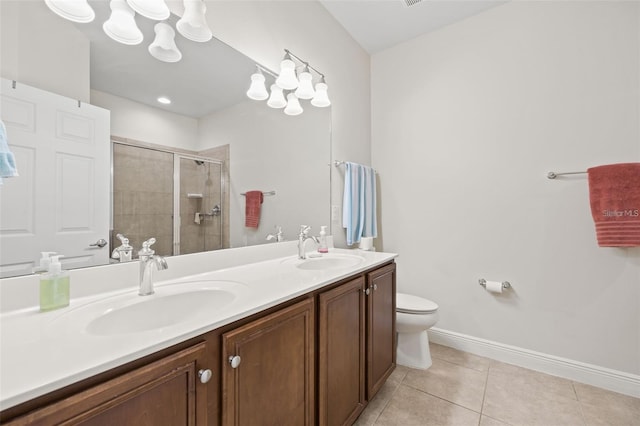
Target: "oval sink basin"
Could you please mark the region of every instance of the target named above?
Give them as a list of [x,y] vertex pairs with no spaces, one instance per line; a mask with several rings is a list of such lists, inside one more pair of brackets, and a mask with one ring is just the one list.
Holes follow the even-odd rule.
[[120,335],[160,330],[178,326],[191,321],[204,320],[234,304],[248,289],[245,284],[233,281],[199,280],[156,285],[154,294],[146,296],[138,296],[137,290],[109,297],[79,306],[64,313],[51,323],[52,328],[69,332],[82,332],[97,336]]
[[101,335],[106,335],[126,333],[134,333],[171,326],[191,319],[207,311],[219,309],[231,303],[236,297],[233,293],[224,290],[210,289],[203,289],[162,296],[158,295],[144,296],[145,300],[130,305],[108,310],[90,322],[86,329],[90,334]]
[[287,259],[282,263],[294,264],[298,269],[319,271],[324,270],[330,270],[354,267],[366,261],[363,257],[354,255],[332,254],[328,254],[321,257],[309,257],[303,260],[297,259]]

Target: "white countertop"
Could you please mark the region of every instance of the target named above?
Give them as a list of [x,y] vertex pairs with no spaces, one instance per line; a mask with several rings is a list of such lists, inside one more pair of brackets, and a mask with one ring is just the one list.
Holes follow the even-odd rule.
[[[2,298],[26,298],[28,303],[2,300],[3,308],[0,317],[0,409],[5,409],[197,336],[317,289],[341,279],[395,259],[396,254],[331,248],[329,255],[361,256],[363,260],[357,266],[322,270],[303,270],[297,267],[295,242],[286,242],[255,248],[251,247],[167,258],[169,269],[156,274],[156,293],[161,295],[167,288],[176,288],[172,284],[196,281],[232,281],[238,283],[238,297],[225,308],[208,311],[206,316],[157,329],[127,334],[101,336],[89,334],[77,313],[85,311],[109,297],[155,297],[137,295],[138,262],[107,267],[88,268],[71,274],[72,299],[69,307],[45,313],[40,312],[37,303],[37,276],[0,280],[0,287],[5,286]],[[237,259],[243,257],[252,263],[242,264]],[[119,283],[108,286],[109,278]]]

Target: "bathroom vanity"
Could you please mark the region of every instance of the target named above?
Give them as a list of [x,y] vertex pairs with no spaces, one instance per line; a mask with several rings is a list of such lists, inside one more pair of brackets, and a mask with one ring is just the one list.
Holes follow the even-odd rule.
[[[132,297],[129,289],[81,298],[54,317],[27,310],[3,314],[3,335],[25,315],[22,332],[32,333],[31,338],[3,336],[2,374],[11,373],[2,379],[2,424],[103,424],[312,425],[352,424],[395,368],[395,254],[333,249],[325,257],[300,260],[294,254],[158,282],[154,298],[184,302],[185,289],[206,300],[205,290],[234,293],[234,300],[201,316],[196,305],[189,313],[193,318],[178,324],[165,324],[160,327],[131,324],[131,328],[118,329],[119,317],[109,317],[109,323],[97,323],[91,312],[104,312],[102,304]],[[48,326],[72,319],[76,324],[75,338],[52,332]],[[168,270],[181,268],[190,262],[198,263],[216,253],[201,253],[197,258],[171,257]],[[40,354],[11,355],[12,351],[39,348]],[[283,253],[296,245],[280,242],[278,250]],[[108,315],[136,308],[113,308]],[[19,373],[16,369],[28,369],[32,359],[34,371]],[[57,372],[48,371],[62,361]],[[262,248],[242,248],[257,253]]]

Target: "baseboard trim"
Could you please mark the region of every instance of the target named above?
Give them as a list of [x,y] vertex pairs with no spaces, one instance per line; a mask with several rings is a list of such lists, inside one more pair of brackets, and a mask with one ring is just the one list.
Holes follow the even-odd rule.
[[640,398],[640,376],[598,366],[525,349],[454,332],[437,328],[430,328],[429,333],[430,341],[449,347],[533,370],[561,377],[578,382],[588,384],[631,396]]

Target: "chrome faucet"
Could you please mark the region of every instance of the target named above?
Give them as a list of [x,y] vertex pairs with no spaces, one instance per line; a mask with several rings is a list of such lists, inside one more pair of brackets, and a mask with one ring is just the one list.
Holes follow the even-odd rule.
[[317,243],[315,244],[319,244],[319,241],[317,237],[308,235],[309,230],[310,231],[311,227],[306,225],[301,225],[301,229],[298,238],[298,259],[306,259],[305,246],[306,241],[311,239]]
[[154,292],[152,277],[153,268],[154,264],[158,270],[164,270],[168,268],[166,260],[161,256],[155,255],[155,251],[149,247],[156,242],[156,238],[150,238],[150,239],[142,243],[142,249],[138,252],[140,263],[140,280],[139,295],[144,296],[153,294]]
[[278,230],[277,231],[275,235],[270,233],[266,236],[266,240],[268,241],[275,240],[276,242],[280,242],[284,241],[283,230],[282,232],[282,227],[277,225],[274,227]]

